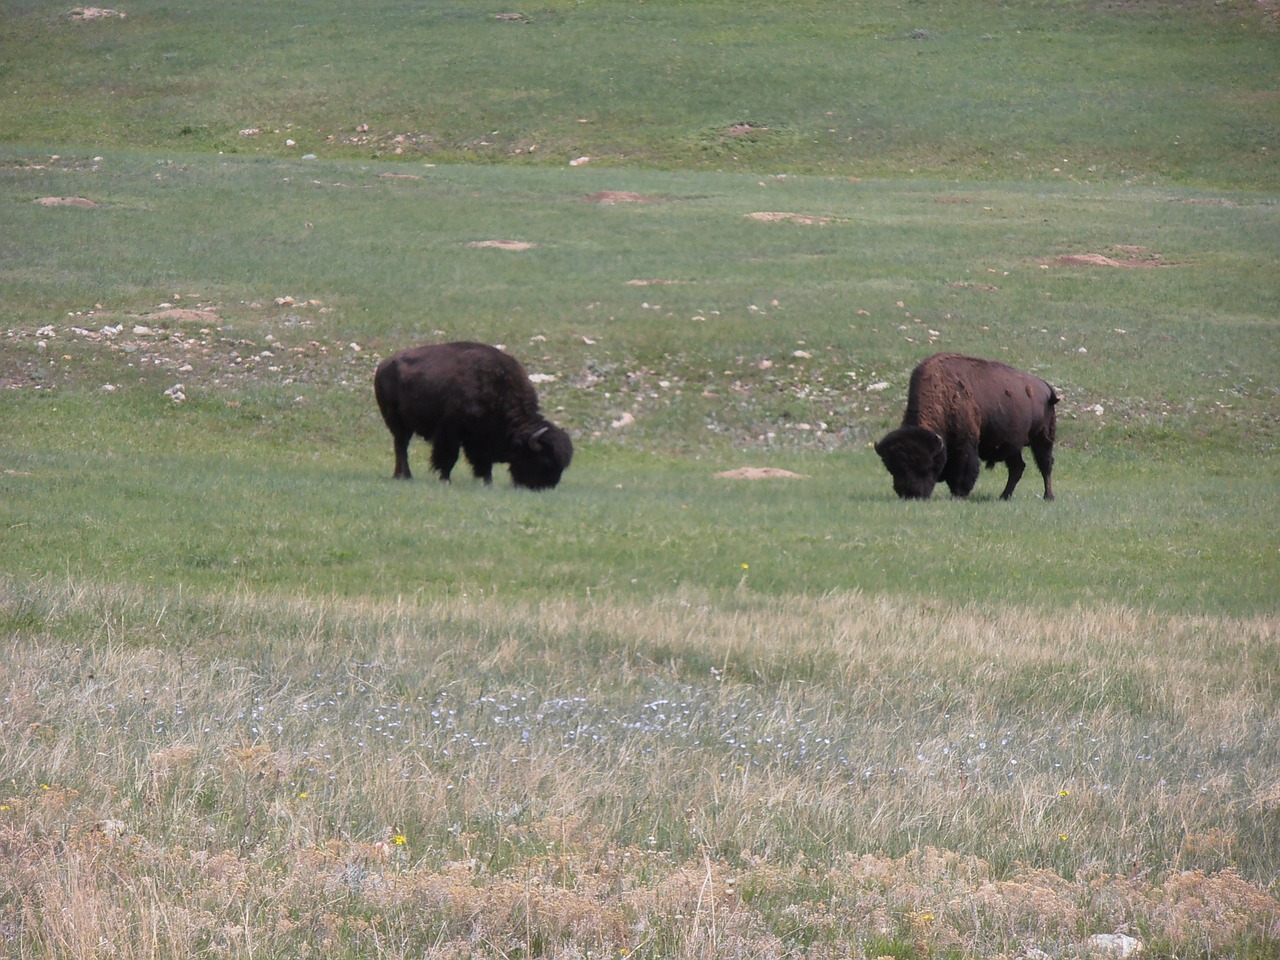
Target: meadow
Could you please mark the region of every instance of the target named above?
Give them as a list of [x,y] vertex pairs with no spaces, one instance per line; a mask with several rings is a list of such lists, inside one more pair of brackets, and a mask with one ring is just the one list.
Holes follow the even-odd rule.
[[[0,637],[0,957],[873,958],[1143,956],[1280,957],[1280,535],[1277,531],[1280,195],[1275,7],[1267,3],[708,3],[370,4],[135,4],[92,20],[41,0],[6,3],[0,45]],[[398,484],[370,385],[376,360],[406,345],[452,338],[501,343],[535,375],[545,411],[575,437],[575,462],[551,493],[430,480],[425,443],[410,448],[417,480]],[[1037,373],[1062,394],[1054,503],[1042,502],[1034,470],[1000,503],[1003,468],[984,474],[970,500],[899,501],[869,444],[898,423],[912,364],[942,349],[989,356]],[[739,468],[785,469],[788,477],[739,479]]]

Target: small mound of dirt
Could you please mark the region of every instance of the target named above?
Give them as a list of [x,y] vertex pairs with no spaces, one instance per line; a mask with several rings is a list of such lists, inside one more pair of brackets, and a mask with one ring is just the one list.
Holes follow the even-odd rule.
[[1091,253],[1066,255],[1055,258],[1051,263],[1061,266],[1096,266],[1131,269],[1136,268],[1151,268],[1167,266],[1159,254],[1155,254],[1140,246],[1114,246],[1109,252],[1118,256],[1110,256],[1103,254]]
[[530,249],[535,245],[528,242],[512,240],[486,240],[484,241],[472,241],[467,245],[472,248],[490,248],[511,251],[521,251]]
[[73,21],[82,22],[99,19],[115,18],[124,19],[127,14],[113,9],[94,7],[74,8],[70,15]]
[[778,479],[808,479],[807,475],[798,474],[781,468],[763,467],[743,467],[732,470],[721,472],[714,475],[716,479],[749,480]]
[[144,318],[150,321],[159,321],[163,320],[183,322],[216,323],[221,321],[220,315],[212,311],[199,309],[186,309],[174,308],[146,314]]
[[808,225],[823,225],[831,222],[832,217],[806,215],[789,212],[757,212],[747,215],[752,219],[767,222],[793,222]]
[[35,200],[34,203],[44,206],[68,206],[88,209],[99,207],[97,203],[82,197],[43,197]]
[[590,202],[606,204],[629,203],[640,203],[659,202],[662,198],[655,196],[648,196],[633,192],[625,191],[611,191],[602,191],[589,195],[585,199]]

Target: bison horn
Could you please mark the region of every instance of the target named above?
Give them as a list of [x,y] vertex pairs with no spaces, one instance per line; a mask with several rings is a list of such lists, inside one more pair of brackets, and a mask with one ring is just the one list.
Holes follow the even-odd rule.
[[536,452],[541,449],[540,438],[549,430],[549,426],[543,426],[534,432],[530,437],[528,443],[531,450]]

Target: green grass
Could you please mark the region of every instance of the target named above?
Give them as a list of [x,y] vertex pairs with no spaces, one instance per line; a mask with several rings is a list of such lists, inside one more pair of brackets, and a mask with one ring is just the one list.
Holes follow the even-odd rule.
[[[383,156],[562,164],[583,154],[611,163],[728,169],[836,172],[865,176],[893,172],[989,179],[1076,178],[1114,182],[1191,181],[1275,187],[1280,111],[1270,77],[1278,46],[1273,9],[1239,0],[1216,4],[1146,2],[1112,7],[1091,2],[933,5],[815,0],[786,4],[711,2],[585,3],[549,0],[520,8],[529,22],[499,20],[510,8],[498,2],[281,6],[231,2],[176,6],[160,0],[138,0],[123,18],[74,23],[66,7],[51,3],[11,4],[3,37],[1,127],[8,142],[95,143],[100,149],[139,146],[163,151],[216,150],[282,155]],[[740,123],[755,128],[743,136],[729,132]]]
[[[1277,957],[1277,655],[1280,537],[1276,530],[1280,209],[1274,3],[907,3],[549,2],[516,9],[498,4],[136,4],[124,18],[72,23],[68,7],[10,2],[0,20],[0,664],[0,948],[21,957],[239,957],[975,957],[1082,953],[1092,933],[1128,932],[1154,956]],[[503,343],[538,375],[545,411],[573,434],[577,456],[558,489],[544,494],[430,479],[425,444],[411,448],[417,481],[398,484],[370,385],[376,359],[409,344],[455,338]],[[982,477],[971,501],[899,502],[869,444],[899,422],[911,366],[938,349],[996,357],[1044,376],[1062,393],[1053,504],[1031,470],[1010,503],[997,501],[1003,470]],[[744,482],[714,475],[742,465],[789,468],[798,479]],[[1140,268],[1062,263],[1083,253],[1143,262]],[[42,197],[85,197],[94,208],[40,206]]]

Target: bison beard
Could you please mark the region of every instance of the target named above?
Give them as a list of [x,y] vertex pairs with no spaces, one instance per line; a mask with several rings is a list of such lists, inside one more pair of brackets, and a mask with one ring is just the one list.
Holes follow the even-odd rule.
[[432,443],[431,465],[443,481],[448,481],[461,451],[465,455],[475,476],[490,485],[493,463],[507,463],[514,485],[536,490],[554,488],[572,459],[572,442],[566,432],[540,415],[536,392],[519,362],[499,349],[479,343],[456,342],[410,348],[390,356],[378,365],[374,378],[375,395],[383,418],[393,437],[395,456],[394,478],[411,479],[407,450],[414,433]]
[[1044,482],[1044,499],[1054,499],[1051,482],[1058,396],[1051,386],[1042,380],[1001,363],[953,354],[938,354],[925,359],[913,370],[902,424],[874,446],[892,477],[895,492],[904,499],[928,499],[939,479],[945,481],[955,497],[966,497],[973,490],[983,461],[989,469],[1001,461],[1008,467],[1008,480],[1000,498],[1009,500],[1026,467],[1021,451],[1029,445]]

